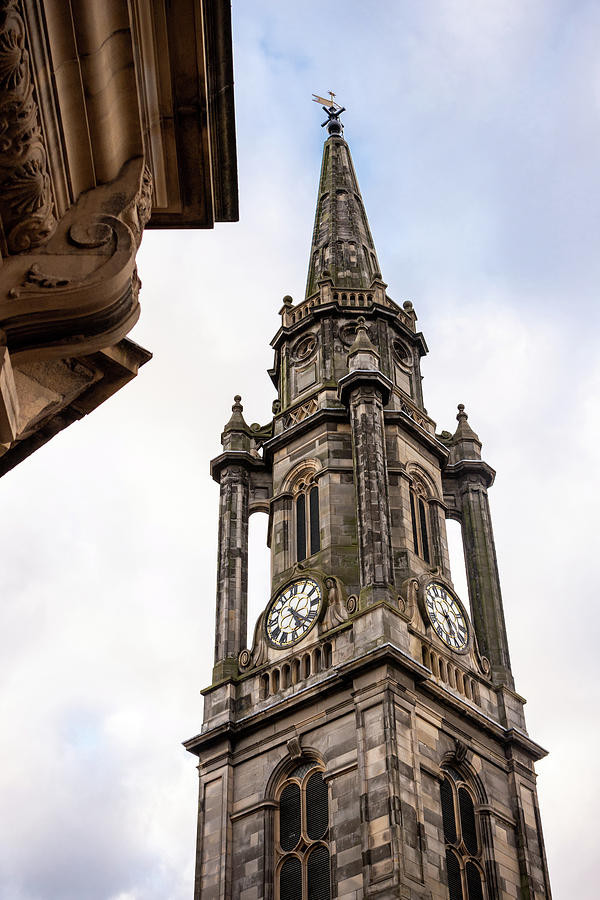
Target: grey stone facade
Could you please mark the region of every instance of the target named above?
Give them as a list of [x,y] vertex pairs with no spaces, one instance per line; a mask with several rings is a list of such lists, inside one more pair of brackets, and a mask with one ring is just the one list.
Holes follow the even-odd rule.
[[[238,397],[223,435],[223,451],[211,468],[221,487],[215,664],[213,683],[205,691],[204,727],[185,746],[199,757],[200,787],[196,900],[290,900],[279,891],[279,790],[289,774],[303,759],[317,763],[328,786],[331,897],[353,900],[365,897],[448,900],[448,855],[457,862],[464,889],[474,872],[484,900],[551,898],[536,794],[534,762],[545,754],[526,734],[522,699],[513,689],[487,493],[495,473],[480,457],[481,445],[460,408],[456,433],[438,433],[423,406],[419,362],[426,349],[411,303],[400,308],[388,296],[380,275],[347,144],[334,132],[325,144],[306,300],[296,305],[286,297],[274,342],[275,362],[270,374],[279,391],[273,418],[263,429],[245,424]],[[319,585],[323,599],[317,623],[284,650],[269,642],[263,613],[257,622],[251,646],[245,647],[248,516],[257,509],[268,510],[273,595],[308,576]],[[445,527],[449,515],[462,523],[473,617],[464,646],[453,648],[439,636],[425,606],[425,592],[432,581],[453,594]],[[468,840],[462,818],[455,841],[449,839],[439,791],[443,782],[474,806],[474,833]],[[298,560],[299,499],[318,487],[318,550]],[[353,244],[364,249],[349,256]]]

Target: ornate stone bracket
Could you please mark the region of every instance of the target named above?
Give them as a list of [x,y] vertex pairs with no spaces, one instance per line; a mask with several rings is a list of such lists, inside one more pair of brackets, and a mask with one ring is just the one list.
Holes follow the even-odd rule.
[[131,329],[139,315],[138,297],[140,285],[134,258],[150,211],[151,176],[141,157],[126,164],[115,182],[95,189],[82,196],[63,218],[43,250],[6,260],[0,274],[0,325],[6,333],[8,347],[12,357],[25,358],[58,357],[97,350],[117,342]]
[[301,738],[299,735],[287,741],[286,746],[290,757],[295,760],[301,758],[302,756]]

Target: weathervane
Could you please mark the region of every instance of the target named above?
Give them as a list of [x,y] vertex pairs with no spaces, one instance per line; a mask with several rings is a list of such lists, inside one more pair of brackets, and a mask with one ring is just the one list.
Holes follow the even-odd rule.
[[326,121],[322,123],[322,127],[327,126],[329,135],[341,135],[343,132],[343,126],[339,118],[340,114],[345,111],[345,108],[336,103],[334,99],[336,95],[333,91],[328,91],[330,98],[329,100],[313,93],[312,97],[313,101],[321,104],[328,117]]

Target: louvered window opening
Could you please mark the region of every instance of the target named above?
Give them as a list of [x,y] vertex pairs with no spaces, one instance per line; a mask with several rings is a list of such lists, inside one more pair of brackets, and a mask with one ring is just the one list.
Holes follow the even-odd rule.
[[473,800],[467,790],[461,787],[458,791],[460,814],[462,836],[467,849],[470,854],[476,855],[478,851],[478,847]]
[[329,851],[325,846],[319,845],[312,851],[308,857],[307,870],[307,894],[308,900],[330,900],[331,893],[330,888],[330,878]]
[[304,494],[300,494],[296,501],[296,532],[297,554],[297,561],[303,561],[306,557],[306,499]]
[[279,819],[280,825],[280,845],[284,851],[290,851],[294,849],[298,843],[301,833],[301,794],[299,786],[294,783],[286,785],[281,795],[280,802],[280,815]]
[[448,884],[448,891],[450,900],[463,900],[462,879],[459,861],[455,853],[450,850],[446,850],[446,864]]
[[302,900],[302,866],[299,857],[288,857],[284,861],[281,867],[280,876],[280,896],[281,900]]
[[445,842],[453,844],[456,842],[457,838],[455,814],[454,806],[453,791],[448,779],[444,779],[440,787],[444,835]]
[[419,497],[418,505],[421,536],[421,550],[422,556],[426,563],[430,564],[430,558],[428,532],[427,523],[426,508],[423,500]]
[[324,839],[328,826],[328,791],[327,786],[320,772],[315,772],[308,780],[306,787],[306,828],[309,839],[314,841]]
[[410,507],[412,530],[412,534],[415,553],[423,559],[428,565],[431,561],[429,531],[429,527],[428,506],[421,496],[418,495],[412,487],[410,493]]
[[468,889],[468,900],[483,900],[483,893],[481,875],[475,864],[471,862],[467,862],[466,867],[466,877]]
[[276,832],[276,861],[278,900],[331,900],[330,856],[328,845],[328,788],[321,772],[313,762],[302,763],[289,775],[280,792]]
[[479,858],[481,854],[477,828],[476,814],[473,799],[466,787],[455,783],[460,777],[452,771],[452,778],[446,776],[440,786],[440,795],[444,840],[446,845],[446,869],[449,900],[485,900],[483,877],[479,864]]
[[295,502],[296,524],[296,556],[298,562],[302,561],[316,553],[321,549],[320,536],[319,490],[317,485],[313,485],[309,490],[305,488],[298,495]]

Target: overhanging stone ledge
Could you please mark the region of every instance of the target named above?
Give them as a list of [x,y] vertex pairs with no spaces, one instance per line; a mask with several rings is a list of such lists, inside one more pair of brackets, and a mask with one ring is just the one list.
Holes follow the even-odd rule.
[[352,391],[360,387],[372,387],[378,390],[382,396],[382,401],[384,405],[388,402],[390,396],[393,390],[393,383],[380,370],[355,369],[342,377],[338,384],[338,397],[342,403],[347,404]]
[[464,460],[445,466],[442,472],[443,479],[450,479],[459,478],[464,475],[471,474],[475,474],[483,477],[486,483],[486,487],[491,487],[494,483],[496,472],[491,466],[482,460]]
[[210,469],[211,477],[217,482],[219,482],[220,471],[226,466],[232,465],[259,470],[266,468],[264,460],[262,458],[254,456],[248,451],[244,450],[228,450],[213,459],[210,464]]
[[516,744],[535,761],[542,759],[548,753],[517,728],[507,729],[480,710],[455,697],[445,688],[434,681],[431,670],[414,659],[400,648],[389,641],[374,648],[361,656],[339,666],[326,678],[317,682],[286,698],[285,707],[277,699],[271,707],[262,708],[242,718],[221,724],[184,742],[183,746],[190,752],[199,755],[201,751],[224,739],[235,741],[237,735],[246,735],[265,726],[268,722],[314,701],[315,694],[330,694],[363,670],[375,667],[390,658],[405,670],[411,672],[422,686],[444,705],[451,707],[473,721],[504,745]]

